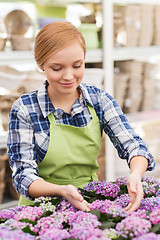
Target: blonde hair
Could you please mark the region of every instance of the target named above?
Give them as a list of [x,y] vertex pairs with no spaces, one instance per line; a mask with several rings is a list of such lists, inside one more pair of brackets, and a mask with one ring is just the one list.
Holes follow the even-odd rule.
[[86,46],[84,38],[80,31],[74,26],[71,23],[63,21],[57,21],[49,24],[43,27],[38,33],[35,39],[35,43],[34,52],[35,59],[38,65],[38,66],[42,66],[45,61],[52,55],[63,49],[73,41],[75,40],[79,41],[80,44],[84,52],[84,56],[86,53]]

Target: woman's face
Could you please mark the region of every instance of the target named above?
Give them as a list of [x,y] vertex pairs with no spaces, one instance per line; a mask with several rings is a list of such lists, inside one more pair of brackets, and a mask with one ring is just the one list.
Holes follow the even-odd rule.
[[84,59],[84,52],[81,46],[78,41],[74,41],[74,42],[50,57],[46,61],[41,68],[45,73],[47,80],[49,84],[48,88],[52,94],[58,94],[63,95],[76,93],[78,85],[81,83],[84,73],[85,66]]

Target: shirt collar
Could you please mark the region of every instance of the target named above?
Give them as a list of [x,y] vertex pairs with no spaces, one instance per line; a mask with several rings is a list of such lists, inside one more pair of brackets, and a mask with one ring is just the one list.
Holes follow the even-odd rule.
[[49,82],[45,81],[38,91],[37,96],[38,102],[41,109],[42,113],[45,119],[51,112],[53,112],[55,110],[54,106],[53,106],[51,101],[47,93],[47,89],[48,83]]
[[[52,103],[47,93],[47,89],[48,83],[49,82],[45,81],[38,91],[37,96],[39,105],[41,109],[42,113],[45,118],[52,112],[55,112],[57,111],[52,104]],[[86,105],[86,103],[91,104],[89,105],[93,106],[93,104],[89,94],[85,85],[86,84],[80,84],[78,87],[81,93],[80,96],[79,101],[82,106]],[[56,114],[60,116],[62,114],[59,112]]]
[[82,82],[79,86],[79,88],[82,94],[82,99],[80,95],[80,102],[83,101],[84,101],[85,105],[87,103],[93,107],[93,104],[90,96],[85,84],[83,83]]

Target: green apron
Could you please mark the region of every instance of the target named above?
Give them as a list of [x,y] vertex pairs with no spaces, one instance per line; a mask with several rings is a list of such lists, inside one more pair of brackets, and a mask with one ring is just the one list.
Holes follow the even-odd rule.
[[[56,124],[56,121],[52,112],[48,117],[50,124],[50,138],[48,150],[42,162],[38,165],[39,175],[41,177],[46,181],[52,183],[60,185],[66,185],[71,184],[77,187],[82,187],[89,183],[92,180],[98,180],[96,173],[98,167],[97,158],[100,150],[101,144],[101,133],[99,119],[93,107],[87,105],[90,112],[92,118],[88,125],[84,127],[77,127],[69,125],[61,124]],[[32,204],[32,201],[20,196],[19,205],[28,205]]]

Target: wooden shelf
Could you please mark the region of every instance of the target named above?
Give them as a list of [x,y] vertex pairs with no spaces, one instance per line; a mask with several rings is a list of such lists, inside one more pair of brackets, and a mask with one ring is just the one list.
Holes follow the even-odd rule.
[[[33,51],[1,51],[0,54],[0,66],[18,64],[35,64],[34,55]],[[85,62],[101,62],[102,60],[102,49],[95,49],[91,50],[88,50],[86,54],[86,57]]]
[[116,61],[126,60],[137,59],[144,61],[152,57],[160,59],[160,46],[149,46],[147,47],[118,47],[113,49],[113,60]]
[[160,5],[160,1],[158,0],[113,0],[113,3],[119,5],[134,4],[147,4],[156,5]]

